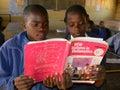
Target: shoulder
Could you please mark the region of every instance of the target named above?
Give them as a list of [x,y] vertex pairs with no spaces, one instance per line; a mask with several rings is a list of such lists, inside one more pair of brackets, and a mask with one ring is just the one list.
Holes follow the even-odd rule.
[[119,32],[115,34],[114,37],[120,37],[120,32]]
[[116,42],[120,42],[120,32],[114,35],[114,39]]
[[5,42],[2,46],[3,47],[15,48],[22,47],[20,46],[24,43],[26,36],[26,32],[22,32],[18,34],[12,38],[11,38]]
[[106,40],[110,45],[111,42],[111,44],[115,43],[119,43],[120,41],[119,36],[120,38],[120,33],[118,33],[112,36]]
[[119,39],[120,35],[120,32],[115,34],[111,37],[110,38],[117,40],[115,39]]

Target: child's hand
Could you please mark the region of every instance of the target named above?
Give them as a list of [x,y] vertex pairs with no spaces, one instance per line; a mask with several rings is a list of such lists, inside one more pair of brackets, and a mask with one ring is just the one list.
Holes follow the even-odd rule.
[[100,80],[105,78],[105,71],[104,67],[100,65],[95,65],[97,66],[93,66],[91,70],[90,79],[90,80],[94,80],[95,81]]
[[17,90],[30,90],[30,89],[33,85],[34,83],[35,85],[35,80],[32,78],[28,76],[22,76],[24,75],[17,77],[14,79],[14,85],[16,86]]
[[62,81],[59,81],[59,77],[58,74],[54,77],[55,76],[50,76],[46,78],[43,82],[43,83],[46,87],[50,87],[53,88],[55,86],[59,87],[57,88],[61,90],[66,90],[66,89],[71,87],[73,84],[72,83],[71,76],[69,75],[70,74],[64,71],[62,75]]
[[55,85],[56,87],[55,78],[54,76],[50,76],[46,78],[43,82],[43,84],[47,87],[53,88]]
[[71,87],[72,87],[73,84],[71,78],[70,74],[68,72],[64,71],[62,75],[62,81],[60,82],[57,74],[56,77],[56,84],[58,88],[58,89],[63,90],[65,90]]
[[97,80],[105,79],[105,68],[103,66],[99,65],[98,66],[98,70],[99,68],[97,76]]
[[98,87],[102,85],[105,79],[105,68],[103,66],[99,65],[97,66],[98,70],[98,73],[96,75],[95,86]]

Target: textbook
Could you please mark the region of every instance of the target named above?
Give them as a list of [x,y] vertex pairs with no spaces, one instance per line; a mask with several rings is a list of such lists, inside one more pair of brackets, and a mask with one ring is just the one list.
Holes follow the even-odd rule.
[[24,48],[24,75],[27,75],[32,77],[37,81],[35,82],[40,82],[50,75],[54,76],[57,72],[60,76],[64,70],[67,70],[70,74],[72,78],[72,82],[75,83],[85,83],[92,84],[96,81],[92,80],[91,81],[92,74],[97,70],[96,65],[99,65],[101,62],[108,48],[108,44],[104,41],[103,40],[98,38],[84,37],[78,37],[80,38],[75,38],[69,41],[65,39],[61,38],[47,39],[48,40],[38,41],[31,41],[26,44]]

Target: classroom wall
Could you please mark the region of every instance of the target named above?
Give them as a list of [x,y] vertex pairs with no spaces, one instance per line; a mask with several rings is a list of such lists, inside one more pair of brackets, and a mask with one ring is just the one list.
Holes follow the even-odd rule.
[[[8,22],[9,18],[9,14],[8,16],[9,12],[9,2],[8,1],[10,0],[0,0],[0,16],[3,17],[3,22],[4,20],[3,24],[6,26]],[[3,15],[4,14],[6,15]]]
[[0,14],[5,13],[9,13],[9,0],[0,0]]
[[98,21],[101,20],[114,20],[115,19],[116,7],[116,0],[86,0],[85,7],[87,11],[90,16],[91,19],[95,21],[98,20]]
[[120,20],[120,0],[118,0],[117,3],[117,7],[115,19],[118,20]]
[[[120,18],[120,13],[119,15],[120,9],[116,9],[116,0],[86,0],[85,5],[85,7],[88,13],[89,14],[91,19],[95,21],[104,20],[119,20]],[[64,17],[65,10],[60,10],[50,9],[52,10],[48,10],[50,21],[50,30],[63,29],[61,30],[65,29],[65,25],[63,21]],[[9,0],[1,0],[0,7],[0,14],[9,14]],[[11,19],[12,22],[22,22],[22,16],[12,16]],[[7,25],[9,22],[8,18],[9,19],[7,16],[3,16],[4,21],[4,25]],[[118,10],[117,13],[116,15],[116,10]],[[93,1],[95,2],[90,2]],[[118,8],[120,7],[119,5]],[[100,2],[101,1],[103,2]]]
[[54,30],[58,29],[63,30],[65,29],[65,25],[63,19],[64,21],[64,16],[65,10],[56,11],[54,10],[48,10],[49,18],[49,20],[50,30]]

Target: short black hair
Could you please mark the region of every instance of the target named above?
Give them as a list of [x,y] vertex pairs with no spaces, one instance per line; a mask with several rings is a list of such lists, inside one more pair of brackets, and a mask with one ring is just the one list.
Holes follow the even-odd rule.
[[91,19],[90,21],[89,19],[88,24],[94,25],[94,23]]
[[67,14],[71,12],[79,12],[83,14],[85,16],[87,16],[88,15],[84,7],[80,5],[76,5],[78,4],[74,5],[73,5],[68,8],[65,13],[64,22],[68,21],[67,20]]
[[36,12],[40,13],[44,15],[47,15],[48,17],[48,13],[46,9],[42,6],[38,4],[33,4],[26,6],[23,11],[23,15],[25,19],[25,16],[29,15],[31,13],[36,13]]

